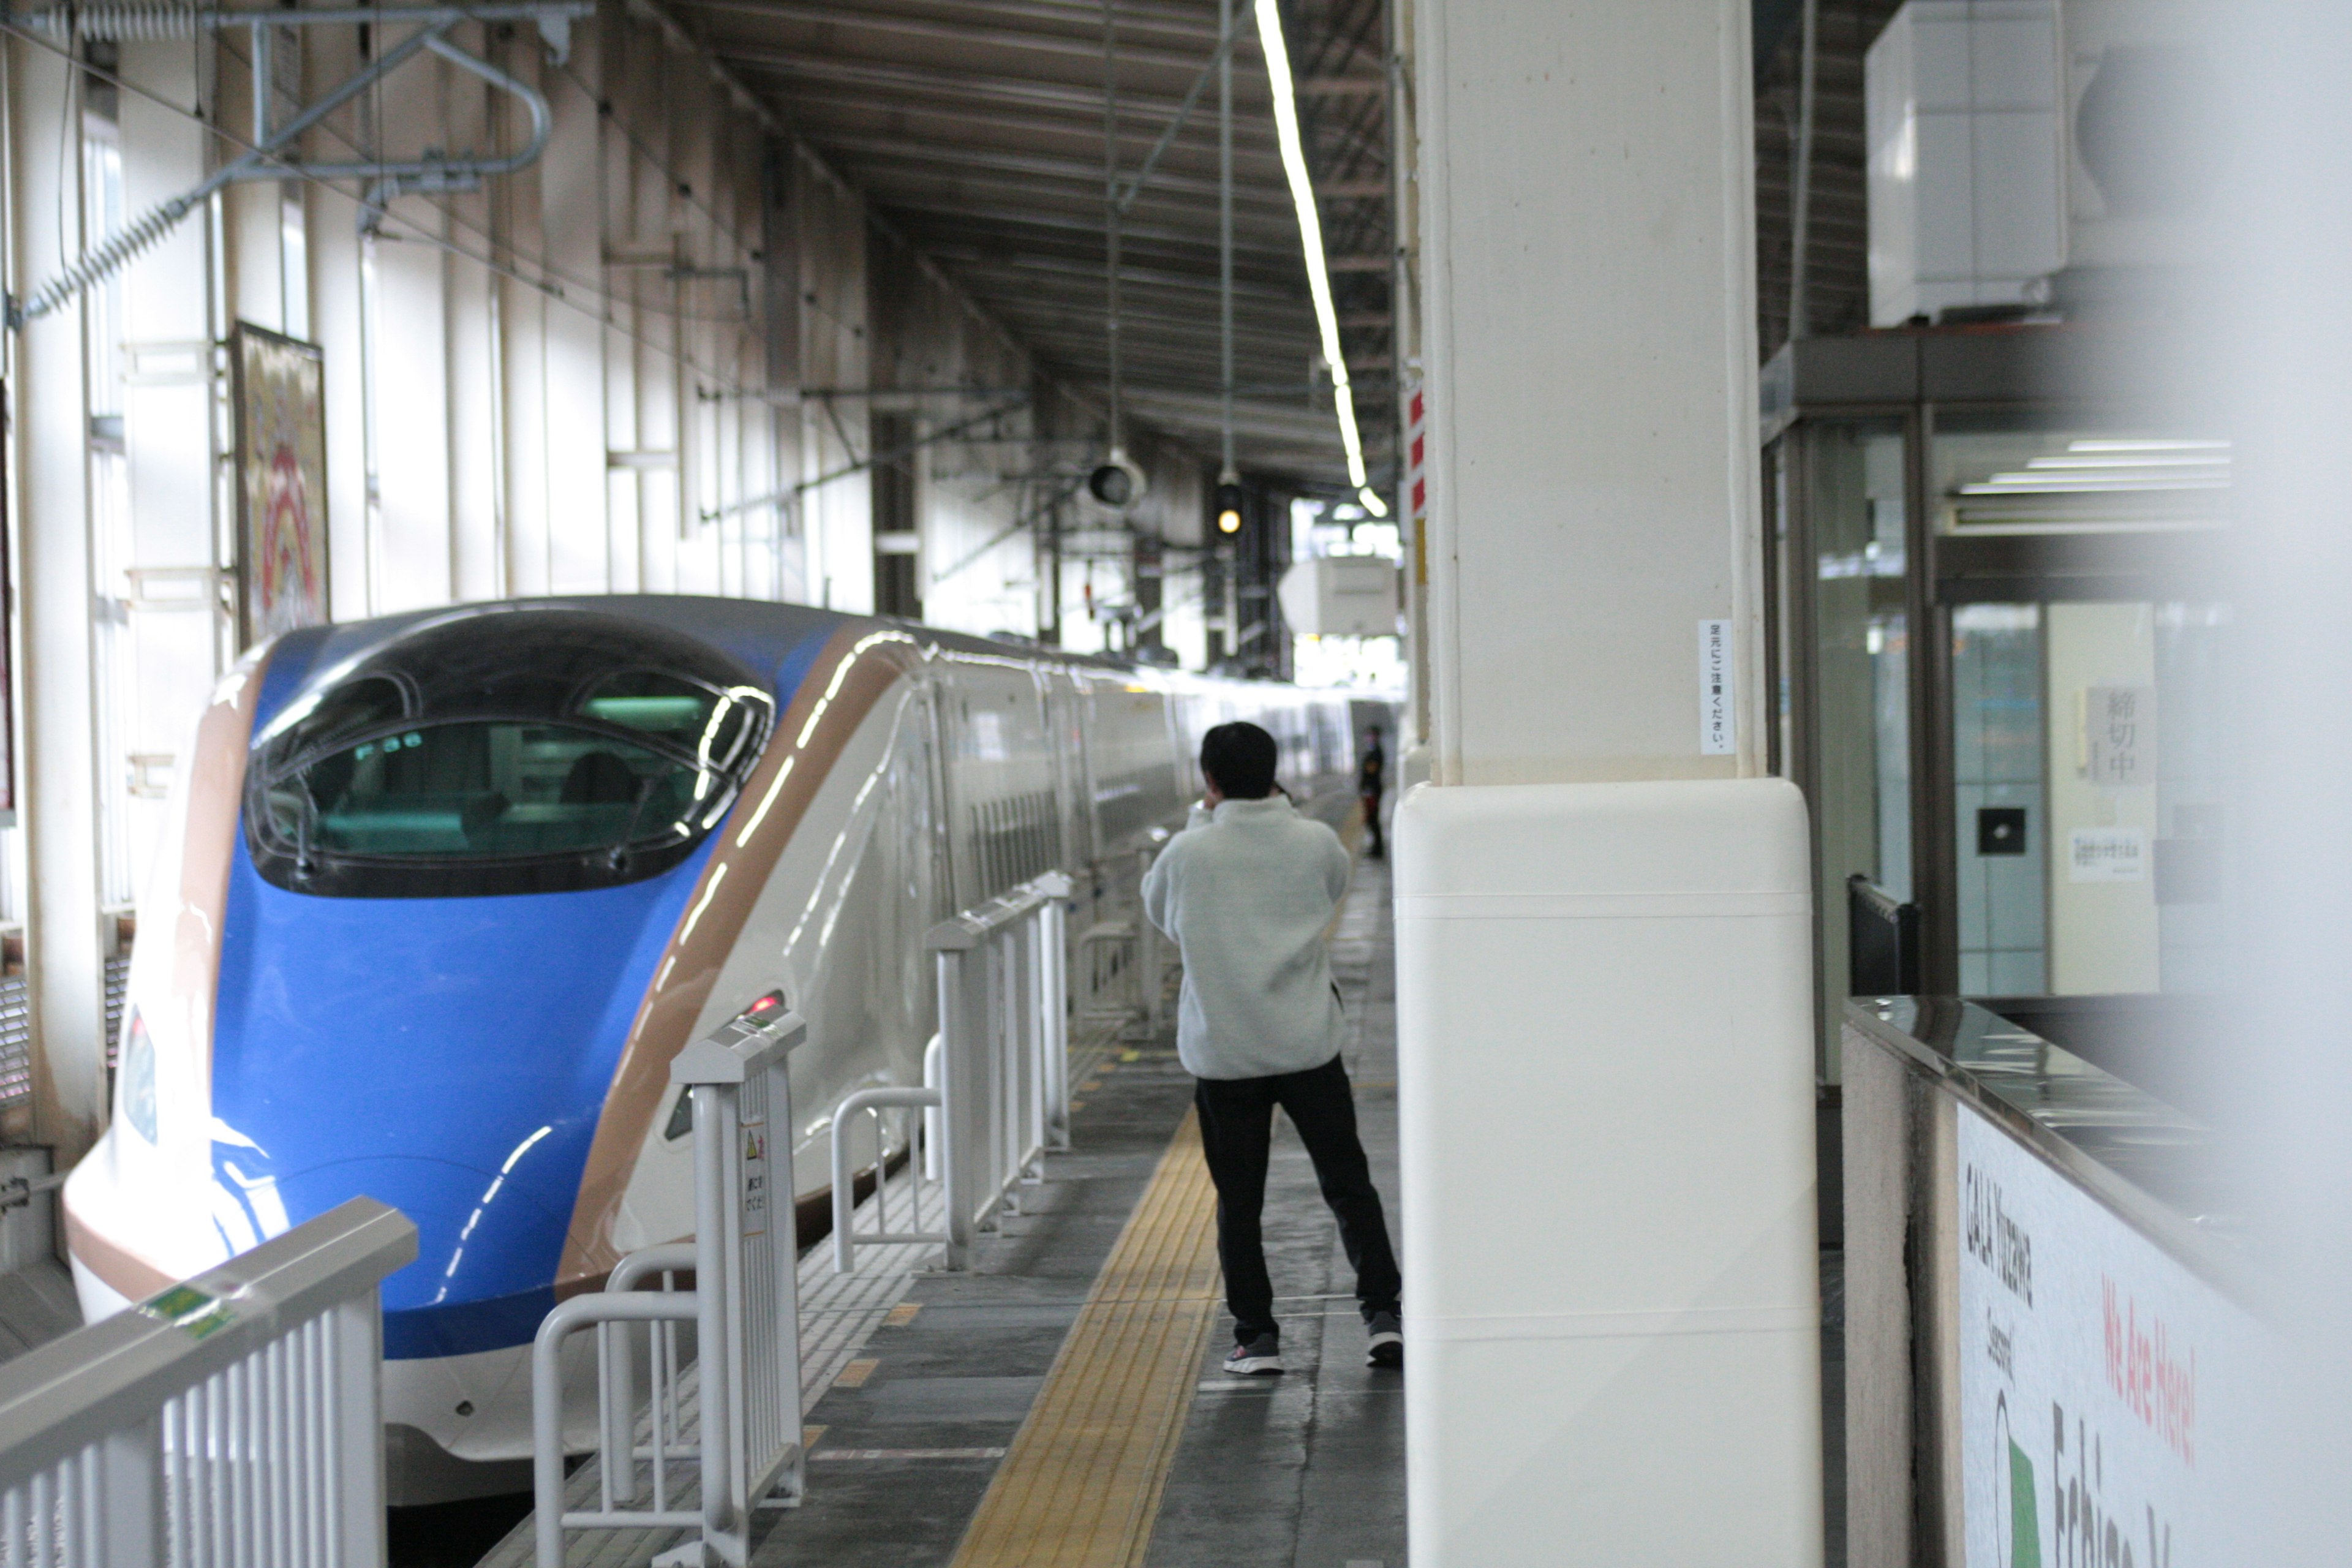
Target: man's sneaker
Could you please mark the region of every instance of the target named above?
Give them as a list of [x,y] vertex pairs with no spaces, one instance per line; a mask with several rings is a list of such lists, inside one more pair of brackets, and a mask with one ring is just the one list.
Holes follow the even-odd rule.
[[1265,1334],[1246,1342],[1236,1344],[1224,1361],[1223,1369],[1228,1374],[1247,1375],[1266,1375],[1281,1373],[1284,1368],[1279,1353],[1277,1337],[1272,1334]]
[[1377,1367],[1402,1368],[1404,1356],[1404,1342],[1398,1315],[1391,1312],[1376,1312],[1368,1320],[1367,1326],[1370,1332],[1368,1364]]

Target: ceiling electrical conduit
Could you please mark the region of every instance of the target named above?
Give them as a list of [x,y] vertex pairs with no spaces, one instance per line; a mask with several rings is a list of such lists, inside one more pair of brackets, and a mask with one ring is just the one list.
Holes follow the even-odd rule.
[[[532,0],[529,3],[461,7],[361,7],[327,11],[274,10],[266,13],[181,9],[166,5],[121,5],[47,11],[22,19],[47,32],[95,38],[160,39],[230,27],[253,28],[257,60],[267,58],[265,29],[280,26],[416,24],[419,29],[267,135],[251,150],[184,193],[167,198],[131,221],[25,300],[8,301],[7,324],[14,329],[50,313],[163,239],[200,204],[232,183],[291,175],[313,180],[367,182],[362,221],[371,224],[392,197],[409,192],[472,189],[485,178],[516,172],[537,161],[551,132],[551,107],[536,89],[448,41],[446,33],[464,21],[531,20],[559,59],[568,51],[570,20],[593,14],[593,0]],[[415,56],[427,50],[523,102],[532,131],[525,146],[509,156],[312,163],[278,155],[307,132]],[[266,82],[257,95],[257,121],[267,121]]]

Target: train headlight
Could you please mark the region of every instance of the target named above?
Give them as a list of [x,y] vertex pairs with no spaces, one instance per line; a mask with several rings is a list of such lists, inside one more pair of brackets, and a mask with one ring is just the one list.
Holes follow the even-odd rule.
[[143,1021],[135,1009],[131,1013],[121,1066],[121,1098],[122,1116],[151,1145],[158,1141],[157,1100],[154,1052],[152,1040]]

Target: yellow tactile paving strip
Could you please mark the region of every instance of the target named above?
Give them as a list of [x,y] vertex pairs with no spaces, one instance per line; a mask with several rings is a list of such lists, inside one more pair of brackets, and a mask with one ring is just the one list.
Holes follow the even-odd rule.
[[953,1564],[960,1568],[1138,1568],[1142,1562],[1195,1387],[1203,1341],[1215,1317],[1219,1283],[1214,1245],[1214,1199],[1195,1117],[1188,1112],[1100,1273],[1022,1427],[964,1536]]

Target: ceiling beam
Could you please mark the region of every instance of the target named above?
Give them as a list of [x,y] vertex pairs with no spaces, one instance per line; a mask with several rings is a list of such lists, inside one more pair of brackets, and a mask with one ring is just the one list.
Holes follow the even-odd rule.
[[[837,6],[803,0],[758,0],[752,5],[727,0],[698,0],[686,8],[699,12],[723,11],[745,20],[822,30],[827,44],[853,56],[862,53],[851,41],[859,34],[923,45],[946,45],[959,50],[1002,51],[1080,64],[1098,81],[1104,55],[1098,26],[1092,37],[1065,35],[974,22],[948,21],[854,6]],[[1205,65],[1215,44],[1212,28],[1199,54],[1122,45],[1118,55],[1122,75],[1135,68],[1181,73],[1187,80]]]
[[[1099,130],[1104,99],[1099,84],[1091,87],[900,61],[859,60],[743,39],[728,39],[717,46],[730,62],[742,68],[778,73],[810,81],[843,83],[896,92],[920,92],[958,100],[985,100],[1066,110],[1076,117],[1090,117]],[[1165,124],[1182,105],[1180,97],[1134,94],[1121,90],[1122,117],[1131,110],[1139,120]],[[1274,147],[1271,121],[1259,121],[1236,122],[1237,153],[1244,140]],[[1139,139],[1157,132],[1139,130]]]
[[[1105,182],[1102,163],[1038,153],[1013,153],[967,144],[918,143],[887,137],[829,134],[809,127],[811,137],[829,151],[870,163],[949,163],[1084,186],[1100,192]],[[1162,166],[1145,188],[1215,197],[1219,188],[1216,179],[1171,173]]]
[[[971,14],[974,25],[1003,27],[1026,22],[1050,26],[1100,30],[1100,0],[1077,0],[1073,4],[1058,5],[1030,0],[981,0],[976,4],[943,7]],[[1119,0],[1120,29],[1161,34],[1167,40],[1195,45],[1204,52],[1214,49],[1219,34],[1213,7],[1159,5]],[[687,0],[680,9],[762,16],[776,10],[767,0]],[[873,12],[859,6],[803,4],[796,8],[805,16],[824,15],[830,21],[856,22],[871,18]]]

